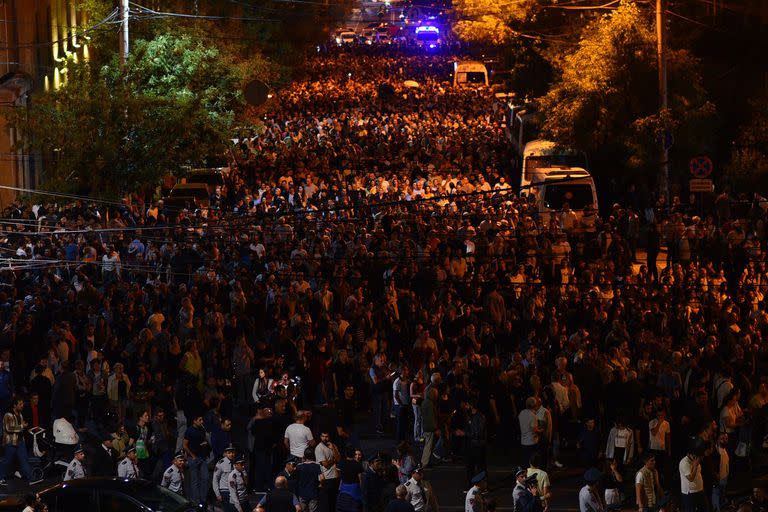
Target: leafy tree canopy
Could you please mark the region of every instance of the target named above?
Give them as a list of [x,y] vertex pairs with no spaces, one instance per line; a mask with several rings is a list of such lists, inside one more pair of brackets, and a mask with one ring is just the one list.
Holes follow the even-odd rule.
[[180,164],[198,161],[207,156],[222,153],[236,117],[244,105],[240,92],[243,81],[249,78],[240,67],[234,66],[214,48],[187,36],[164,34],[151,41],[137,41],[127,65],[123,70],[115,63],[96,68],[92,63],[70,63],[65,84],[58,90],[47,93],[36,99],[29,113],[10,114],[10,123],[30,135],[28,142],[32,148],[50,156],[45,169],[46,186],[88,194],[117,196],[126,191],[155,184],[160,177],[176,170]]
[[658,114],[659,103],[654,29],[650,14],[640,10],[633,1],[624,0],[617,9],[591,22],[582,32],[582,39],[558,61],[559,78],[539,101],[540,110],[545,116],[544,131],[547,136],[566,144],[591,153],[606,153],[623,158],[617,165],[644,166],[657,161],[658,138],[666,132],[672,132],[676,140],[675,147],[684,158],[690,158],[690,153],[704,150],[709,142],[705,119],[714,114],[714,106],[707,101],[696,60],[686,50],[670,50],[668,62],[669,90],[669,109]]

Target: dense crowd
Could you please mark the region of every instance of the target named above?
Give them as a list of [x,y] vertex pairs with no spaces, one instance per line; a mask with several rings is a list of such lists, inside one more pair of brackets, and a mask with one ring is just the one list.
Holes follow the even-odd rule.
[[[650,511],[671,493],[686,511],[720,509],[736,477],[757,475],[764,456],[767,396],[766,200],[745,201],[721,194],[709,209],[679,203],[656,208],[629,189],[601,214],[564,209],[544,222],[534,202],[517,192],[503,127],[504,108],[488,90],[453,88],[448,58],[366,48],[319,53],[310,63],[307,77],[278,92],[266,109],[261,126],[240,136],[225,185],[212,192],[208,212],[179,210],[132,195],[118,204],[86,199],[67,203],[15,204],[4,210],[1,249],[8,265],[0,271],[0,412],[5,413],[3,480],[13,459],[20,459],[23,476],[33,480],[26,458],[33,442],[22,426],[46,428],[52,447],[82,462],[64,476],[129,474],[152,479],[199,502],[221,501],[242,512],[238,474],[252,491],[277,488],[259,507],[269,512],[289,503],[291,491],[304,511],[381,512],[396,495],[412,504],[416,512],[437,512],[437,503],[421,472],[448,458],[464,461],[468,486],[481,483],[489,446],[520,463],[514,500],[522,512],[534,512],[552,499],[548,473],[567,463],[595,469],[578,499],[583,511],[600,512],[623,500]],[[361,429],[393,434],[398,446],[390,453],[362,454]],[[765,511],[765,496],[756,488],[752,506]],[[480,493],[469,507],[482,512]]]

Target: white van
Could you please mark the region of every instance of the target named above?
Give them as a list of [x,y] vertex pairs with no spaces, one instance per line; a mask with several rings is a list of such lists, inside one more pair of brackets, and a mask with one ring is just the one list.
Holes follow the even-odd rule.
[[563,208],[567,204],[580,222],[598,211],[598,198],[593,177],[584,168],[553,168],[541,170],[546,172],[542,180],[535,183],[529,188],[529,193],[534,196],[541,225],[546,226],[552,217],[558,214]]
[[553,168],[577,168],[588,169],[586,156],[582,153],[568,148],[552,141],[537,139],[524,144],[522,154],[522,160],[520,182],[521,192],[525,192],[528,186],[535,182],[542,181],[547,174],[547,170]]
[[482,62],[476,61],[456,61],[454,64],[454,86],[483,86],[487,87],[489,83],[488,78],[488,71],[486,67]]

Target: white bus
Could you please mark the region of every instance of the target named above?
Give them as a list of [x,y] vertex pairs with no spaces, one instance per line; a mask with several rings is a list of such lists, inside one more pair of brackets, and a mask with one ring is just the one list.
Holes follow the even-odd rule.
[[586,156],[580,152],[572,150],[552,141],[537,139],[524,144],[522,154],[522,161],[520,183],[521,191],[525,193],[525,188],[535,182],[540,181],[548,174],[547,170],[553,168],[577,168],[588,169]]
[[476,61],[456,61],[454,64],[454,86],[488,86],[488,71],[486,67],[482,62]]

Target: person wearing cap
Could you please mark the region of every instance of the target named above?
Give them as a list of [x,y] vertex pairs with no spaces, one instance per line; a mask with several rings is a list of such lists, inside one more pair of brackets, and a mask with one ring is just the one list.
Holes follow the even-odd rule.
[[579,493],[579,504],[580,512],[605,512],[606,508],[599,490],[600,482],[602,475],[598,469],[593,467],[588,469],[584,475],[585,484],[581,489]]
[[183,495],[183,486],[184,478],[183,469],[185,461],[185,457],[184,453],[180,451],[176,455],[171,465],[167,468],[163,474],[160,485],[180,495]]
[[65,481],[73,480],[86,477],[86,474],[83,462],[85,458],[85,451],[81,444],[75,448],[74,457],[68,466],[63,479]]
[[[248,512],[250,508],[247,499],[247,476],[245,470],[245,458],[241,455],[234,459],[233,468],[229,473],[226,480],[227,484],[228,503],[231,509],[237,512]],[[234,450],[226,452],[234,454]]]
[[216,499],[220,503],[229,503],[229,488],[228,479],[229,475],[234,469],[234,464],[236,448],[231,444],[224,449],[223,457],[216,463],[213,475],[212,486]]
[[524,509],[520,502],[527,500],[530,492],[526,484],[528,478],[527,469],[522,466],[518,466],[515,472],[516,484],[512,492],[514,512]]
[[296,492],[297,480],[298,476],[296,472],[296,467],[299,461],[295,456],[289,455],[285,461],[284,468],[279,472],[277,476],[285,478],[288,485],[289,490],[295,494]]
[[465,503],[465,512],[486,512],[487,508],[487,504],[484,495],[483,495],[487,489],[487,476],[485,471],[483,471],[473,477],[471,481],[472,486],[466,494]]
[[544,462],[543,457],[540,453],[536,453],[531,457],[527,471],[527,477],[535,477],[537,482],[538,494],[545,507],[545,509],[551,497],[551,488],[549,474],[541,468]]
[[130,446],[126,452],[126,457],[118,464],[117,473],[117,477],[132,480],[140,478],[140,472],[137,463],[137,455],[135,446]]
[[410,502],[416,512],[437,512],[437,504],[435,494],[430,484],[423,477],[423,470],[421,466],[417,465],[411,471],[411,478],[404,484],[407,492],[406,501]]

